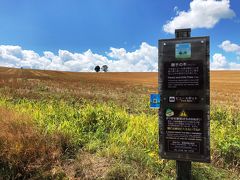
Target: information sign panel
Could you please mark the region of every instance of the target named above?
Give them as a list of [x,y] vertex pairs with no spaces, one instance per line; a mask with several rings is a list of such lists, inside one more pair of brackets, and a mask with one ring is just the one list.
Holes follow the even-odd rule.
[[210,151],[209,128],[209,106],[210,102],[209,79],[209,37],[195,37],[187,38],[171,39],[164,39],[159,41],[159,94],[161,94],[161,107],[159,110],[159,136],[160,154],[163,158],[184,161],[210,162]]

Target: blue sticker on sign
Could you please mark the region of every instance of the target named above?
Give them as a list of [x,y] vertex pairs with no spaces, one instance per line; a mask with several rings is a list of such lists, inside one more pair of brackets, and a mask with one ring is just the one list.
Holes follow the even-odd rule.
[[150,94],[150,108],[160,108],[160,94]]

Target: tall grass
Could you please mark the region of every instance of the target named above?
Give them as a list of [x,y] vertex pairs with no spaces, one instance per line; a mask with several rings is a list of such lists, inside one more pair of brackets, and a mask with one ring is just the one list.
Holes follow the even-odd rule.
[[226,107],[221,107],[217,106],[212,108],[211,115],[211,135],[212,149],[213,159],[214,163],[215,163],[222,167],[230,167],[240,169],[240,112],[235,109],[236,108]]
[[61,154],[61,150],[59,146],[59,142],[57,138],[52,136],[44,135],[31,119],[29,116],[14,112],[14,111],[1,107],[0,108],[0,167],[0,172],[1,178],[8,179],[24,179],[29,178],[33,176],[37,177],[41,177],[41,173],[51,169],[54,165],[58,163]]
[[[60,140],[56,141],[63,154],[74,155],[80,150],[88,151],[91,153],[95,153],[105,157],[112,158],[116,163],[114,167],[109,172],[109,177],[124,175],[128,177],[150,178],[149,179],[160,177],[165,178],[171,178],[175,176],[175,167],[174,162],[160,159],[158,155],[158,116],[152,112],[132,114],[128,112],[128,109],[124,109],[112,103],[95,103],[86,101],[79,103],[71,103],[64,101],[34,101],[23,99],[16,100],[0,99],[0,106],[9,108],[19,113],[29,114],[34,121],[34,127],[41,129],[41,131],[47,138],[51,137],[58,136]],[[220,107],[212,107],[211,114],[211,146],[213,166],[196,165],[196,168],[202,171],[194,171],[194,177],[202,177],[200,172],[205,172],[209,177],[216,178],[223,178],[227,176],[225,172],[215,173],[220,170],[213,168],[228,168],[239,172],[240,146],[240,138],[239,121],[240,115],[228,109]],[[51,142],[51,138],[42,142],[46,142]],[[51,146],[46,148],[52,148]],[[208,170],[210,168],[213,170]]]

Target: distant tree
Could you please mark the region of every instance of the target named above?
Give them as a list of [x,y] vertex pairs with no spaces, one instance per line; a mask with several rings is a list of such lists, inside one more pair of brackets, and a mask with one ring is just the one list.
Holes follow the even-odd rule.
[[108,70],[108,66],[107,65],[103,65],[101,69],[103,70],[101,71],[107,72]]
[[100,66],[97,65],[95,68],[95,71],[98,72],[100,71]]

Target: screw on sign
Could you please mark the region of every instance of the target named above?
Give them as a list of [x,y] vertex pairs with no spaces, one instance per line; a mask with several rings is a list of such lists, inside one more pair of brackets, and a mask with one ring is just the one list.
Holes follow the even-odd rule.
[[159,141],[160,155],[162,158],[176,160],[177,175],[177,179],[191,179],[191,161],[210,163],[210,145],[209,130],[210,126],[209,113],[210,96],[209,83],[209,37],[190,37],[191,29],[175,30],[176,39],[165,39],[159,40],[159,94],[161,94],[161,107],[159,110]]

